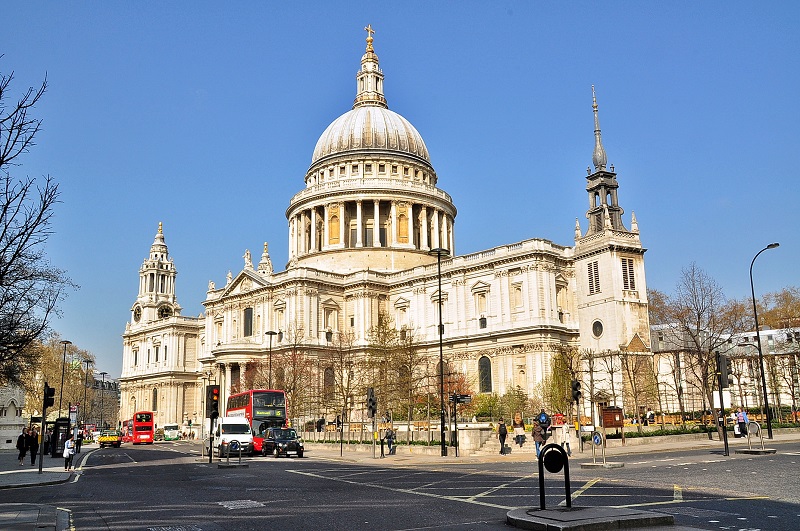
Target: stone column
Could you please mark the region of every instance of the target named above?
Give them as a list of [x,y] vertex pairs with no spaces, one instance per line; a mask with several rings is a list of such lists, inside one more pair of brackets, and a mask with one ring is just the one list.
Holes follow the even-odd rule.
[[428,228],[427,207],[424,205],[422,205],[421,212],[420,227],[421,225],[421,243],[420,248],[423,250],[429,250],[430,248],[428,240]]
[[341,202],[339,205],[339,246],[344,249],[345,246],[345,202]]
[[415,219],[413,214],[414,208],[414,204],[409,202],[408,207],[407,217],[408,225],[408,242],[410,247],[413,248],[415,247],[414,234],[414,221]]
[[323,210],[324,214],[323,225],[323,233],[322,250],[326,250],[328,247],[330,226],[329,228],[329,209],[328,204],[325,204]]
[[312,207],[310,210],[311,216],[311,239],[310,252],[318,252],[317,245],[317,239],[316,208]]
[[387,239],[387,243],[392,247],[396,247],[398,242],[397,241],[398,226],[397,219],[397,201],[392,200],[390,204],[391,236]]
[[440,239],[439,216],[439,210],[434,209],[433,213],[432,234],[432,244],[433,248],[440,248]]
[[380,227],[379,222],[380,216],[379,207],[380,201],[376,199],[373,201],[374,205],[374,210],[373,233],[373,247],[380,247],[380,235],[379,231]]
[[291,260],[292,256],[296,256],[296,238],[295,221],[294,216],[289,219],[289,259]]
[[357,221],[356,219],[357,233],[355,247],[359,248],[363,247],[362,236],[363,231],[362,216],[362,201],[358,200],[356,203],[356,211]]

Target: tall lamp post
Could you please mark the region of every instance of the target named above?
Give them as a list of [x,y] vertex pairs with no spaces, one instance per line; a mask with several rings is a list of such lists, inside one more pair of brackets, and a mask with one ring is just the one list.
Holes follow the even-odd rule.
[[268,377],[269,389],[272,389],[272,340],[273,336],[277,335],[277,332],[269,330],[264,333],[269,336],[269,375]]
[[61,382],[59,394],[59,413],[58,417],[61,418],[61,413],[63,398],[63,388],[65,372],[65,368],[67,349],[67,345],[71,344],[71,341],[65,340],[60,341],[64,346],[62,365],[62,369]]
[[439,337],[439,376],[440,398],[440,434],[441,456],[447,456],[447,451],[445,440],[445,414],[444,391],[444,377],[443,354],[443,334],[444,330],[442,312],[441,264],[441,258],[449,256],[450,254],[449,250],[442,248],[433,248],[428,253],[437,257],[438,288],[438,295],[439,323],[438,327]]
[[753,281],[753,265],[760,254],[769,249],[773,249],[779,247],[779,243],[771,243],[757,253],[751,262],[749,273],[750,273],[750,281],[754,315],[759,359],[764,407],[766,414],[766,420],[769,440],[773,438],[773,434],[771,422],[772,420],[768,400],[763,353],[760,338],[760,333]]
[[86,414],[88,410],[87,405],[88,380],[89,364],[91,360],[87,359],[85,360],[86,366],[84,384],[84,399],[83,406],[81,410],[82,414],[82,422],[85,427],[87,418]]
[[105,384],[104,386],[105,380],[105,376],[109,373],[105,372],[101,372],[102,379],[101,390],[101,401],[100,424],[100,429],[103,430],[104,428],[104,404]]

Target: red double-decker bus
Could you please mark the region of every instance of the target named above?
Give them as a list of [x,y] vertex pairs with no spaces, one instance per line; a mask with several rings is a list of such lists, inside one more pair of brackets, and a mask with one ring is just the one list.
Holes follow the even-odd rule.
[[126,442],[129,443],[133,442],[133,419],[122,421],[121,428],[122,442]]
[[260,455],[262,448],[262,442],[268,427],[287,427],[286,393],[282,390],[250,390],[231,395],[228,399],[225,415],[233,417],[242,416],[247,419],[253,431],[254,451]]
[[154,441],[154,425],[153,420],[154,416],[152,412],[148,411],[135,412],[132,422],[132,444],[152,444]]

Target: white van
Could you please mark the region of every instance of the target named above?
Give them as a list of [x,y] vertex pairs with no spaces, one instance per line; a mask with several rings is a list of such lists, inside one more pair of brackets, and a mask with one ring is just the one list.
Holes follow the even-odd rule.
[[[230,456],[238,456],[241,447],[241,454],[252,456],[254,447],[252,431],[247,419],[244,417],[219,417],[216,423],[216,427],[214,433],[214,445],[217,455],[221,457],[227,456],[230,448]],[[238,443],[238,449],[236,444],[230,446],[234,440]]]

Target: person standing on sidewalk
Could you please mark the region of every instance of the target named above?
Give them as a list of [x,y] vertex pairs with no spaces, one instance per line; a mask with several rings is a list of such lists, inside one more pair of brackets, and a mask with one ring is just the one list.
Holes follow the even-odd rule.
[[385,437],[388,445],[389,455],[395,455],[395,449],[394,444],[395,434],[392,428],[388,427],[385,433]]
[[63,456],[65,460],[65,470],[72,470],[73,456],[75,451],[74,446],[75,445],[73,435],[69,435],[68,439],[64,442]]
[[525,426],[520,412],[517,412],[514,417],[512,424],[514,435],[515,443],[519,445],[520,448],[522,448],[524,444],[526,436],[525,433]]
[[532,434],[535,445],[536,453],[538,459],[540,453],[541,447],[545,442],[544,429],[542,424],[538,422],[534,422],[534,425],[532,430]]
[[741,437],[748,437],[748,428],[749,420],[746,412],[739,407],[736,414],[737,418],[737,422],[739,427],[739,432]]
[[28,429],[24,427],[23,428],[22,433],[18,437],[16,444],[16,448],[19,450],[19,454],[18,458],[20,467],[24,464],[24,459],[27,452],[28,446]]
[[568,457],[572,456],[571,455],[570,440],[571,442],[570,427],[566,423],[562,427],[562,447],[565,447]]
[[497,432],[498,434],[498,438],[500,442],[500,454],[505,456],[505,442],[508,434],[507,427],[505,423],[503,418],[501,417],[499,421]]
[[39,440],[39,435],[36,426],[30,429],[28,436],[28,448],[30,452],[30,456],[31,466],[34,466],[36,464],[36,460],[40,445]]

